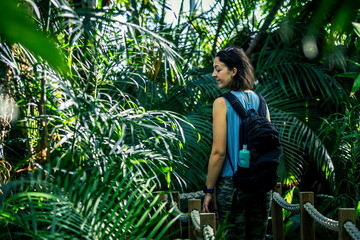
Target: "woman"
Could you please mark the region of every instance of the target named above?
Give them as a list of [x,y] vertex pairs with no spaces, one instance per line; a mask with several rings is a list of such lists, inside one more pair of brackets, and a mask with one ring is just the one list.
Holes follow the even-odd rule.
[[[237,164],[239,157],[239,131],[241,119],[226,99],[219,97],[214,101],[213,108],[213,144],[209,164],[206,185],[204,190],[205,194],[203,205],[203,212],[209,212],[214,203],[214,194],[216,194],[216,207],[218,211],[219,219],[222,224],[227,216],[226,224],[230,225],[226,237],[228,239],[265,239],[270,202],[271,196],[270,192],[259,194],[249,194],[234,188],[232,177],[237,168]],[[216,80],[217,85],[221,89],[227,89],[237,97],[246,110],[253,109],[258,110],[260,100],[256,93],[251,90],[254,84],[254,77],[253,68],[249,60],[243,51],[234,47],[230,47],[217,53],[214,60],[214,70],[212,75]],[[230,159],[235,169],[233,170],[230,164]],[[269,112],[267,112],[267,117],[270,122]]]

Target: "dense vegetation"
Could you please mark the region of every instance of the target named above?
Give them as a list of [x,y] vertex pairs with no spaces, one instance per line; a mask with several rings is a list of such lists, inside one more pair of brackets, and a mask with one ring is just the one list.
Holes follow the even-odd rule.
[[[171,223],[164,224],[167,214],[154,191],[173,190],[188,192],[202,190],[206,174],[206,166],[211,148],[211,117],[212,103],[221,93],[211,76],[213,57],[217,50],[233,44],[244,49],[255,67],[256,83],[255,90],[263,94],[268,102],[272,121],[280,131],[283,148],[279,170],[280,179],[286,188],[288,199],[296,202],[297,191],[311,190],[317,193],[316,206],[329,217],[336,218],[336,210],[340,207],[356,208],[360,216],[360,126],[359,88],[360,84],[360,1],[347,1],[273,0],[265,1],[215,0],[210,10],[204,12],[199,1],[190,1],[190,11],[185,11],[185,1],[181,1],[180,12],[173,12],[170,1],[122,1],[42,0],[12,1],[0,1],[0,235],[2,239],[79,239],[109,239],[162,238]],[[296,238],[298,216],[285,212],[287,238]],[[335,238],[335,234],[319,228],[319,239]],[[176,15],[176,21],[168,24],[165,17],[169,13]]]

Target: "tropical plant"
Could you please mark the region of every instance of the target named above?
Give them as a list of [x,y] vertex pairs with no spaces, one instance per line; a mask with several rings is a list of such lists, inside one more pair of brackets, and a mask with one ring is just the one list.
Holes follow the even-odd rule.
[[[0,146],[4,148],[1,161],[1,173],[4,180],[13,180],[2,188],[3,192],[1,210],[6,233],[40,237],[47,234],[68,237],[77,237],[85,230],[91,238],[101,237],[111,226],[118,230],[121,237],[129,236],[129,229],[141,236],[152,235],[151,228],[158,229],[160,225],[152,221],[141,231],[141,218],[128,219],[132,224],[128,229],[121,225],[128,218],[115,205],[109,193],[118,193],[117,185],[127,191],[115,200],[121,202],[136,196],[140,203],[129,206],[130,211],[144,205],[156,220],[160,205],[152,207],[151,190],[166,190],[197,191],[203,186],[207,162],[211,149],[211,107],[213,100],[221,94],[211,77],[213,57],[216,51],[229,45],[241,47],[246,51],[255,67],[257,84],[255,90],[263,94],[268,102],[272,120],[280,131],[283,147],[279,172],[282,181],[288,186],[298,185],[302,189],[333,193],[337,188],[329,188],[331,180],[341,186],[341,175],[337,174],[336,148],[319,138],[318,130],[323,120],[334,113],[345,114],[347,109],[354,109],[348,93],[358,85],[352,81],[359,69],[348,62],[358,62],[359,44],[350,23],[359,20],[358,3],[332,1],[328,3],[304,0],[298,1],[275,0],[271,1],[215,1],[209,11],[203,11],[193,3],[190,12],[186,12],[182,1],[177,21],[173,25],[165,23],[165,15],[169,8],[168,1],[133,1],[27,0],[23,11],[33,19],[32,23],[8,1],[0,3],[0,11],[9,11],[0,15],[0,77],[2,94],[19,106],[19,119],[15,125],[2,124]],[[64,220],[41,214],[38,210],[44,208],[50,213],[56,212],[54,200],[58,198],[84,228],[68,228],[73,222],[56,225]],[[88,208],[99,199],[105,199],[116,211],[110,213],[110,208],[97,208],[91,213]],[[82,181],[86,178],[98,183],[98,192]],[[118,223],[106,218],[106,214],[121,216]],[[59,51],[46,47],[53,44],[47,40],[52,38]],[[99,223],[96,229],[87,222],[87,218]],[[39,215],[39,223],[35,220],[29,226],[29,218]],[[77,195],[76,190],[80,182],[85,188]],[[25,28],[22,35],[9,30]],[[27,22],[23,26],[16,25],[18,18]],[[45,48],[40,49],[34,40],[39,39]],[[154,237],[162,237],[164,232],[158,231]],[[74,179],[70,187],[66,179]],[[34,171],[34,177],[27,176]]]
[[[360,132],[359,123],[360,105],[355,97],[350,106],[349,104],[350,109],[346,109],[345,114],[338,113],[334,114],[326,119],[324,119],[321,130],[321,135],[323,140],[331,151],[331,156],[335,165],[334,173],[336,177],[336,188],[335,197],[333,205],[340,205],[345,207],[356,208],[358,216],[360,212],[360,194],[359,189],[360,179],[360,159],[359,136]],[[345,169],[349,169],[346,171],[342,171]]]
[[[107,238],[114,239],[147,237],[161,239],[172,222],[164,224],[168,214],[152,193],[154,189],[165,190],[175,185],[178,190],[184,185],[183,174],[186,169],[182,156],[181,147],[185,145],[182,125],[194,130],[192,126],[177,113],[163,110],[152,110],[148,103],[155,91],[163,92],[163,84],[156,85],[151,50],[159,51],[164,55],[159,66],[164,67],[163,77],[178,80],[177,55],[162,37],[134,24],[113,19],[124,12],[114,9],[75,9],[65,1],[49,1],[47,19],[39,19],[28,10],[29,14],[38,20],[39,28],[53,36],[61,48],[69,69],[65,71],[51,67],[46,63],[47,58],[29,50],[20,44],[12,45],[7,42],[1,43],[1,61],[6,64],[8,74],[3,76],[1,80],[8,96],[18,103],[20,114],[19,120],[7,134],[4,144],[5,152],[4,157],[23,178],[13,174],[13,181],[2,187],[1,204],[1,226],[2,237],[57,238]],[[36,4],[32,2],[33,12],[40,12]],[[87,20],[94,18],[90,25]],[[162,98],[155,94],[156,99]]]
[[[2,223],[1,239],[22,239],[26,238],[57,239],[132,239],[149,238],[162,239],[171,223],[166,225],[168,214],[164,211],[165,203],[159,207],[158,196],[154,197],[149,183],[144,182],[139,175],[125,174],[121,171],[108,171],[104,173],[97,167],[83,171],[66,171],[62,169],[46,168],[31,173],[30,178],[15,180],[3,188],[4,193],[1,198],[2,208],[0,218]],[[119,163],[114,163],[114,168],[120,168]]]

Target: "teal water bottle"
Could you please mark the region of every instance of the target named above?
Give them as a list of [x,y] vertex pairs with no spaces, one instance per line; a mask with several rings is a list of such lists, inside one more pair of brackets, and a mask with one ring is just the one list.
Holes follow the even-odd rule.
[[250,152],[247,148],[247,145],[244,144],[243,147],[243,149],[239,151],[239,164],[237,164],[241,167],[245,168],[249,168],[250,162]]

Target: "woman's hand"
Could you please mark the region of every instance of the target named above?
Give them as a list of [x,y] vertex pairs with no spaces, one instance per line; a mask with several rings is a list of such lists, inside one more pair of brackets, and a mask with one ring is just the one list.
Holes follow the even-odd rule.
[[214,209],[213,193],[206,193],[204,199],[202,208],[202,212],[205,213],[210,213],[210,210],[213,209]]

